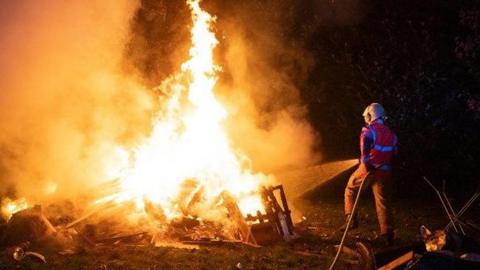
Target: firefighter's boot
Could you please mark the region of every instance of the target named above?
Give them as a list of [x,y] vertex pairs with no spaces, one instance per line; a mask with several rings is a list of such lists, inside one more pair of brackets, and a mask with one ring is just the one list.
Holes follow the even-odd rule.
[[[354,215],[351,220],[349,229],[354,229],[358,228],[358,220],[357,215]],[[345,222],[340,228],[340,229],[342,232],[345,231],[346,227],[347,227],[348,221],[352,215],[348,214],[346,215],[345,216]]]

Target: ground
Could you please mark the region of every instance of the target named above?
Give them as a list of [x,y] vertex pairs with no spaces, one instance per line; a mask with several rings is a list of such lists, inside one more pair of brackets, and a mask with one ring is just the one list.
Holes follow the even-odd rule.
[[[3,252],[0,261],[0,269],[63,269],[67,270],[83,269],[87,270],[142,269],[148,270],[171,269],[326,269],[333,258],[334,252],[333,246],[339,242],[341,235],[336,229],[343,223],[342,204],[341,199],[323,201],[319,200],[304,200],[297,202],[298,210],[302,212],[311,230],[307,231],[299,229],[301,238],[288,243],[280,243],[272,246],[256,248],[242,245],[206,246],[196,250],[191,250],[168,247],[109,246],[82,250],[77,254],[68,256],[60,255],[55,252],[40,248],[36,250],[45,255],[48,264],[43,265],[27,259],[17,265]],[[409,245],[419,241],[418,232],[419,225],[424,224],[433,229],[442,227],[447,223],[447,218],[442,212],[440,204],[436,202],[422,203],[404,200],[394,203],[396,222],[396,246],[402,246]],[[353,240],[368,240],[375,237],[377,230],[377,223],[372,201],[367,194],[362,201],[360,209],[360,228],[350,234],[347,245],[351,246]],[[350,269],[355,268],[341,260],[336,269]]]

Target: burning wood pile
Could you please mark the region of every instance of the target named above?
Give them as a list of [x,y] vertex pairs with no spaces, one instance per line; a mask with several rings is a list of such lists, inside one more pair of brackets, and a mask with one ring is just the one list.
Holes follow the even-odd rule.
[[[82,249],[105,245],[168,246],[183,248],[197,248],[201,245],[232,244],[246,244],[252,246],[264,245],[283,240],[291,240],[294,236],[293,225],[283,186],[279,185],[274,187],[263,187],[261,193],[265,211],[258,210],[256,214],[244,216],[240,210],[237,200],[228,192],[224,192],[218,196],[219,203],[217,208],[226,212],[229,222],[223,223],[202,219],[189,215],[167,221],[161,210],[150,203],[145,204],[145,212],[149,214],[150,222],[156,223],[155,227],[144,227],[136,228],[119,226],[118,220],[108,219],[109,215],[99,219],[95,217],[119,207],[107,203],[73,220],[69,216],[55,217],[51,211],[42,209],[40,205],[20,210],[12,214],[7,223],[2,226],[0,245],[7,248],[13,259],[20,261],[28,255],[44,262],[45,258],[40,254],[26,250],[31,246],[36,247],[47,245],[54,248],[62,255],[72,255]],[[198,198],[194,195],[189,203],[193,205]],[[51,216],[52,223],[47,216]],[[276,190],[279,194],[275,195]]]
[[289,240],[294,236],[292,221],[283,186],[268,186],[274,183],[273,177],[260,173],[252,173],[249,158],[233,147],[223,127],[227,114],[226,109],[217,101],[213,91],[216,83],[216,72],[222,69],[213,62],[213,50],[218,42],[210,27],[215,18],[200,8],[199,0],[187,0],[192,17],[190,59],[183,63],[180,71],[163,82],[158,88],[160,108],[153,121],[151,134],[134,148],[118,147],[117,162],[106,169],[116,180],[96,187],[81,214],[67,213],[53,215],[50,206],[43,210],[40,206],[28,207],[27,201],[7,202],[3,211],[8,221],[5,225],[2,241],[3,246],[15,246],[46,243],[55,245],[64,253],[73,253],[78,246],[89,246],[122,244],[137,245],[161,245],[167,242],[193,244],[234,241],[254,245],[268,244],[282,239]]

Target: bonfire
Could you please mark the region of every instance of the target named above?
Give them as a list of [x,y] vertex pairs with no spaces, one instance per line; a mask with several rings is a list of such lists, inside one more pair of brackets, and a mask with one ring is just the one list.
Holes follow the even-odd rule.
[[[119,232],[124,236],[148,236],[150,243],[160,245],[167,241],[183,239],[197,240],[201,239],[236,240],[256,244],[249,225],[267,222],[267,227],[277,231],[280,236],[293,236],[293,227],[284,192],[282,187],[265,188],[275,182],[275,177],[261,173],[255,173],[251,170],[249,157],[233,147],[224,127],[228,112],[215,96],[216,77],[222,68],[214,63],[213,53],[218,41],[211,29],[216,18],[200,8],[200,0],[187,0],[192,20],[190,58],[182,64],[179,71],[168,78],[155,88],[159,95],[160,108],[152,122],[151,134],[135,147],[129,149],[119,146],[116,154],[120,162],[105,170],[117,173],[115,178],[98,186],[104,195],[91,201],[81,216],[72,218],[69,223],[59,226],[64,230],[75,228],[82,233],[84,238],[90,236],[100,242],[110,239],[118,240]],[[8,219],[18,211],[28,208],[28,199],[22,198],[16,201],[8,200],[3,202],[2,213]],[[274,190],[279,190],[283,208],[276,200]],[[95,220],[98,224],[89,224],[88,220]],[[92,234],[92,226],[96,227]]]

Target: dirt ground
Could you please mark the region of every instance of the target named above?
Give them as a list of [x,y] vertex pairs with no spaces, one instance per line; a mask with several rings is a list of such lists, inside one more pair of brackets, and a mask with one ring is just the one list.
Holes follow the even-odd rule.
[[[343,222],[343,204],[339,199],[327,201],[313,200],[296,201],[297,209],[302,212],[306,221],[296,227],[300,237],[288,243],[280,243],[272,246],[256,248],[242,245],[203,246],[195,250],[182,249],[170,247],[119,246],[98,247],[85,249],[73,255],[60,255],[54,251],[43,248],[31,249],[44,254],[48,263],[43,265],[28,258],[17,264],[3,252],[0,261],[0,269],[63,269],[67,270],[84,269],[100,270],[129,269],[157,270],[164,269],[326,269],[334,256],[334,245],[338,244],[342,234],[337,229]],[[411,245],[420,240],[418,236],[418,229],[420,225],[424,224],[433,229],[443,227],[447,221],[438,202],[422,203],[410,201],[395,202],[394,208],[396,220],[396,246]],[[377,222],[371,198],[363,198],[360,208],[360,228],[351,232],[346,243],[351,246],[354,241],[362,240],[368,242],[377,236]],[[341,260],[336,269],[355,269],[355,267]],[[382,249],[373,242],[373,249],[378,250]]]

